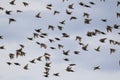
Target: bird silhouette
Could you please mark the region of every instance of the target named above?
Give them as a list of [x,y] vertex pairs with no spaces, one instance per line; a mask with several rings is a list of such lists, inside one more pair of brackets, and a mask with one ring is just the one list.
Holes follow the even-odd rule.
[[100,46],[96,47],[98,48],[95,48],[96,51],[100,51]]
[[8,15],[11,15],[12,10],[11,12],[11,10],[7,10],[4,12]]
[[85,45],[81,48],[85,51],[88,51],[87,47],[88,49],[88,44]]
[[10,66],[12,63],[10,62],[5,62]]
[[21,66],[20,63],[16,62],[14,64],[18,66]]
[[0,11],[1,9],[3,12],[4,8],[2,7],[0,7]]
[[55,15],[60,13],[60,12],[55,10],[53,14]]
[[74,51],[74,54],[79,54],[81,52],[79,51]]
[[59,77],[60,76],[59,73],[55,73],[52,75],[57,76]]
[[100,66],[96,66],[96,68],[95,66],[93,70],[99,70],[100,68]]
[[12,18],[9,18],[9,24],[11,24],[11,22],[16,22],[16,20]]
[[14,59],[14,56],[16,56],[12,53],[10,53],[9,56],[10,59]]
[[0,35],[0,39],[3,39],[3,37],[4,36]]
[[73,4],[69,4],[68,7],[70,9],[74,9],[73,6],[75,4],[71,3]]
[[15,0],[13,0],[9,2],[9,4],[14,5],[15,5]]
[[4,46],[5,45],[1,46],[0,45],[0,49],[5,49]]
[[107,25],[106,29],[108,33],[109,32],[112,32],[112,27]]
[[99,41],[103,43],[105,43],[105,42],[107,38],[101,38]]
[[68,51],[63,50],[63,54],[67,56],[69,55],[70,50],[66,50]]
[[26,2],[22,2],[25,7],[28,6],[30,5]]
[[72,10],[71,12],[66,9],[66,14],[71,15],[72,14]]
[[120,1],[117,1],[117,8],[120,4]]
[[23,68],[23,69],[28,70],[28,64],[26,64]]
[[117,18],[120,18],[120,13],[117,12],[116,14]]
[[36,14],[35,17],[37,18],[41,18],[40,13],[40,12]]
[[60,31],[64,28],[61,26],[57,26]]

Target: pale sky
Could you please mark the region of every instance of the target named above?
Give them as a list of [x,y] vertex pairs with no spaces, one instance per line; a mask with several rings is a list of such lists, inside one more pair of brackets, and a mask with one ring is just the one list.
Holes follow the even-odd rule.
[[[120,29],[114,29],[114,24],[120,25],[120,16],[118,19],[116,16],[116,12],[120,13],[120,4],[118,7],[116,2],[120,0],[108,0],[104,1],[96,0],[65,0],[63,3],[62,0],[17,0],[15,1],[15,5],[11,5],[9,4],[10,0],[0,0],[0,7],[4,7],[4,10],[0,10],[0,36],[3,36],[3,39],[0,39],[0,46],[4,45],[5,49],[0,49],[0,80],[55,80],[108,80],[120,80],[120,68],[119,64],[120,56],[120,45],[114,45],[109,43],[110,38],[111,39],[120,42]],[[51,54],[51,60],[48,62],[51,62],[51,65],[49,74],[50,74],[48,78],[43,77],[45,71],[44,69],[46,61],[45,61],[44,57],[42,57],[42,61],[38,62],[40,61],[35,60],[35,64],[30,63],[29,61],[35,59],[40,56],[44,56],[44,53],[47,53]],[[19,44],[23,44],[25,46],[23,49],[27,56],[15,58],[12,60],[10,60],[9,55],[11,53],[16,54],[16,50],[20,48]],[[34,29],[42,29],[41,32],[46,33],[49,35],[44,38],[36,38],[32,41],[28,40],[27,37],[33,37]],[[87,32],[90,31],[90,32],[95,30],[96,29],[97,29],[106,33],[106,35],[98,34],[96,36],[90,37],[86,36]],[[82,38],[81,42],[85,44],[85,45],[88,44],[88,51],[86,51],[82,50],[80,44],[79,46],[79,42],[75,40],[76,36],[78,36],[82,37]],[[93,19],[92,20],[89,24],[85,24],[83,20],[87,17],[83,17],[83,16],[84,11],[90,15],[89,19]],[[64,69],[70,64],[77,64],[71,68],[76,72],[68,72]],[[38,44],[37,46],[36,41],[38,42],[47,44],[47,49],[41,48]],[[78,4],[81,2],[91,6],[91,8],[87,8],[80,5]],[[111,26],[113,28],[111,32],[107,32],[106,29],[107,25]],[[70,35],[70,38],[64,38],[62,37],[62,33],[66,33]],[[48,30],[48,25],[52,25],[55,26],[54,31],[50,30]],[[64,51],[70,50],[69,55],[70,56],[63,55],[63,50],[66,50]],[[59,44],[65,45],[64,46],[64,48],[59,50],[57,46]],[[46,8],[47,4],[52,4],[52,9],[50,10]],[[73,12],[71,15],[66,15],[66,9]],[[8,15],[4,12],[7,10],[12,10],[11,15]],[[116,49],[115,53],[110,54],[110,48],[112,48]],[[13,18],[17,21],[15,22],[11,22],[9,25],[9,18]],[[107,38],[104,44],[99,41],[102,38]],[[73,7],[75,9],[69,9],[67,5],[74,4]],[[28,65],[29,70],[24,70],[23,68],[27,63]],[[30,4],[29,5],[25,7],[22,3],[22,2],[26,2]],[[95,51],[94,49],[98,47],[99,45],[100,47],[100,52]],[[97,66],[101,66],[99,70],[94,70],[92,69]],[[41,18],[36,18],[35,15],[40,12],[40,14]],[[74,20],[70,20],[71,16],[74,16],[78,18]],[[60,12],[59,14],[53,15],[53,14],[55,10]],[[60,77],[54,76],[52,75],[55,73],[59,73]],[[59,30],[57,26],[62,26],[63,30],[61,31]],[[56,42],[50,43],[48,39],[52,39]],[[16,62],[21,64],[21,66],[16,66],[14,63]],[[61,39],[61,41],[58,41],[53,38],[57,37]],[[74,51],[80,51],[80,53],[78,54],[74,54]],[[60,24],[59,22],[63,21],[64,20],[65,20],[65,24]],[[70,61],[66,61],[62,60],[67,57]],[[100,20],[103,19],[107,19],[107,23]],[[16,11],[16,10],[20,10],[24,12],[18,13]],[[10,62],[13,64],[9,66],[6,62]],[[50,49],[50,47],[55,47],[56,49],[54,50]],[[90,4],[91,1],[95,3],[95,5]]]

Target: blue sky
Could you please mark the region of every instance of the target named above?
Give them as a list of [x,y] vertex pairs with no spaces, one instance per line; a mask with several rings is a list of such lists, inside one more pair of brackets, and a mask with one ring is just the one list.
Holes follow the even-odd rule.
[[[92,0],[96,5],[91,5],[91,7],[92,8],[86,8],[82,6],[79,5],[79,1],[90,5],[89,3],[91,0],[66,0],[63,3],[62,0],[19,0],[21,1],[16,0],[15,3],[17,5],[11,5],[9,4],[10,0],[1,0],[0,3],[0,7],[4,7],[3,11],[0,10],[0,35],[3,35],[3,39],[0,40],[0,46],[4,45],[5,49],[4,50],[0,50],[0,72],[1,70],[0,76],[0,80],[41,80],[39,79],[46,80],[56,80],[54,79],[61,80],[80,80],[78,79],[87,80],[119,80],[120,78],[119,73],[120,75],[120,68],[119,64],[120,56],[120,46],[111,44],[109,44],[109,40],[112,39],[116,41],[120,42],[120,38],[119,37],[118,32],[120,32],[120,29],[115,29],[114,28],[112,32],[107,32],[106,29],[107,25],[112,26],[112,28],[114,24],[118,24],[119,25],[120,18],[116,19],[116,12],[120,12],[119,8],[120,6],[117,7],[117,0],[107,0],[104,2],[100,2],[100,0]],[[45,78],[43,77],[44,73],[44,66],[46,62],[44,58],[43,57],[41,62],[36,61],[35,60],[36,64],[33,64],[29,63],[29,61],[43,55],[46,51],[47,52],[51,54],[51,62],[52,62],[50,70],[50,74],[49,78]],[[19,44],[24,44],[25,46],[26,47],[22,50],[27,53],[25,57],[16,58],[12,60],[9,59],[9,53],[14,53],[15,55],[16,50],[20,48]],[[35,32],[34,29],[38,29],[41,28],[43,33],[48,33],[48,36],[45,38],[38,38],[31,41],[28,40],[27,37],[32,37],[34,32]],[[91,37],[86,36],[87,31],[95,31],[93,30],[98,29],[106,33],[106,35],[99,35]],[[76,36],[81,36],[82,38],[82,42],[89,45],[88,47],[88,51],[85,51],[81,49],[81,47],[75,39]],[[92,20],[90,24],[85,24],[83,14],[85,12],[89,13]],[[77,65],[72,68],[76,72],[70,73],[65,70],[65,69],[70,63],[74,63]],[[47,49],[39,48],[41,47],[36,44],[36,41],[47,44],[48,48]],[[13,64],[9,66],[5,63],[9,61],[13,63],[16,62],[17,62],[21,64],[21,66],[16,66]],[[48,30],[48,25],[52,25],[56,27],[54,31]],[[65,56],[62,52],[64,50],[70,50],[69,56]],[[70,35],[70,38],[62,38],[62,33],[65,33],[64,32]],[[45,9],[47,4],[51,4],[53,5],[52,10]],[[9,22],[8,18],[13,18],[17,21],[10,24],[7,23]],[[98,40],[102,38],[107,38],[106,42],[101,44]],[[64,48],[60,50],[56,48],[58,44],[63,44]],[[101,46],[101,52],[97,52],[93,49],[99,46]],[[5,14],[5,10],[12,10],[11,15],[7,15]],[[115,48],[116,52],[112,54],[111,55],[109,49],[111,48]],[[24,71],[23,66],[27,64],[29,64],[29,70],[25,70]],[[74,5],[74,9],[68,9],[68,5],[73,3]],[[53,76],[53,73],[57,73],[55,72],[60,72],[60,77],[57,77]],[[67,15],[66,13],[66,9],[70,10],[68,11],[73,11],[71,15]],[[94,71],[93,68],[99,65],[101,69],[99,70]],[[22,2],[26,2],[29,3],[29,6],[24,7],[22,3]],[[54,10],[60,11],[60,14],[53,15]],[[35,15],[40,12],[40,14],[42,18],[36,18]],[[71,16],[77,17],[77,20],[69,20]],[[76,55],[73,53],[75,50],[80,51],[79,55]],[[57,26],[60,26],[64,27],[62,31],[58,30]],[[66,62],[62,59],[69,57],[70,61]],[[60,24],[59,22],[65,20],[66,20],[65,25]],[[54,39],[55,41],[54,43],[50,43],[48,39]],[[56,37],[61,38],[61,41],[56,41],[54,38]],[[21,13],[15,13],[18,9],[24,11]],[[49,47],[54,47],[57,49],[53,50],[49,49]],[[101,19],[107,19],[107,22],[102,22]]]

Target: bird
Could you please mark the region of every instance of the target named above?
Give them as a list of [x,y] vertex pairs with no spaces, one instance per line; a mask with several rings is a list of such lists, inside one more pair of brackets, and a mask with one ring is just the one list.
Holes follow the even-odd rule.
[[74,51],[74,54],[79,54],[81,52],[79,51]]
[[1,9],[3,12],[4,8],[2,7],[0,7],[0,11]]
[[0,35],[0,39],[3,39],[3,37],[4,36]]
[[53,14],[55,15],[60,13],[60,12],[55,10]]
[[108,33],[109,32],[112,32],[112,27],[107,25],[106,29]]
[[11,24],[11,22],[15,22],[17,21],[13,18],[9,18],[9,24]]
[[60,76],[59,73],[55,73],[52,75],[56,76]]
[[18,66],[20,66],[20,63],[16,62],[14,64]]
[[40,37],[39,36],[39,34],[35,32],[34,34],[33,32],[33,37],[36,38]]
[[41,18],[40,13],[40,12],[36,14],[35,17],[37,18]]
[[116,14],[117,18],[120,18],[120,13],[117,12]]
[[10,53],[9,56],[10,59],[14,59],[14,56],[16,56],[12,53]]
[[69,4],[68,7],[70,9],[74,9],[73,6],[75,4],[71,3],[73,4]]
[[72,10],[71,12],[66,9],[66,14],[71,15],[72,14]]
[[10,62],[5,62],[10,66],[12,63]]
[[66,33],[62,33],[62,37],[70,38],[69,37],[71,36]]
[[33,37],[27,37],[28,40],[32,41],[33,39]]
[[63,54],[67,56],[69,55],[70,50],[66,50],[68,51],[63,50]]
[[69,59],[68,58],[64,58],[64,61],[69,61]]
[[70,20],[73,20],[74,18],[74,20],[78,18],[74,16],[72,16],[71,15]]
[[64,28],[61,26],[57,26],[60,31]]
[[71,66],[67,66],[66,69],[67,72],[74,72],[74,71]]
[[80,36],[76,36],[76,40],[75,38],[76,42],[78,40],[80,43],[82,38]]
[[22,2],[25,7],[29,5],[27,2]]
[[90,21],[92,21],[92,19],[84,19],[84,23],[86,24],[90,24]]
[[88,49],[88,44],[85,45],[81,48],[85,51],[88,51],[87,47]]
[[64,47],[62,44],[58,44],[58,49],[60,49]]
[[40,33],[42,29],[34,29],[36,32]]
[[26,64],[23,68],[23,69],[28,70],[28,64]]
[[83,13],[83,17],[89,18],[90,14],[89,14],[85,12]]
[[42,61],[42,56],[41,56],[37,58],[38,61]]
[[5,45],[1,46],[0,45],[0,49],[5,49],[4,46]]
[[120,25],[114,24],[114,29],[119,29]]
[[99,45],[96,49],[95,47],[95,51],[100,51],[100,47]]
[[59,23],[61,24],[65,24],[65,20],[61,21]]
[[56,42],[52,39],[49,39],[50,44],[51,43]]
[[20,47],[23,48],[24,48],[24,45],[23,44],[19,44]]
[[16,10],[17,13],[24,12],[20,10]]
[[105,43],[105,42],[107,38],[101,38],[99,41],[103,43]]
[[95,3],[93,2],[89,2],[90,4],[95,5]]
[[93,70],[99,70],[100,68],[100,66],[96,66],[96,68],[95,66]]
[[79,5],[83,6],[86,5],[82,2],[80,2]]
[[50,47],[50,49],[54,49],[53,50],[57,48],[53,47]]
[[9,2],[9,4],[14,5],[15,5],[15,0],[13,0]]
[[102,20],[100,21],[107,22],[107,19],[100,19]]
[[110,54],[115,53],[116,49],[112,48],[110,48]]
[[11,12],[11,10],[7,10],[4,12],[8,15],[11,15],[12,10]]
[[49,24],[48,29],[52,29],[50,30],[54,31],[54,26],[52,25],[50,25]]
[[120,1],[117,1],[117,8],[120,4]]
[[54,38],[58,41],[62,40],[60,38],[56,37]]
[[40,43],[41,49],[43,47],[45,50],[47,47],[48,46],[44,43]]
[[51,62],[47,63],[49,62],[45,63],[46,68],[47,67],[52,67],[50,66]]
[[34,64],[36,63],[34,58],[33,60],[28,61],[31,63],[35,63]]

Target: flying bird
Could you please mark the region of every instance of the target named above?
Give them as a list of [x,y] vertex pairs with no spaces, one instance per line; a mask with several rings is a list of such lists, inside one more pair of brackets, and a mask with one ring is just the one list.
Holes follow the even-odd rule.
[[16,22],[16,20],[12,18],[9,18],[9,24],[11,24],[11,22]]

